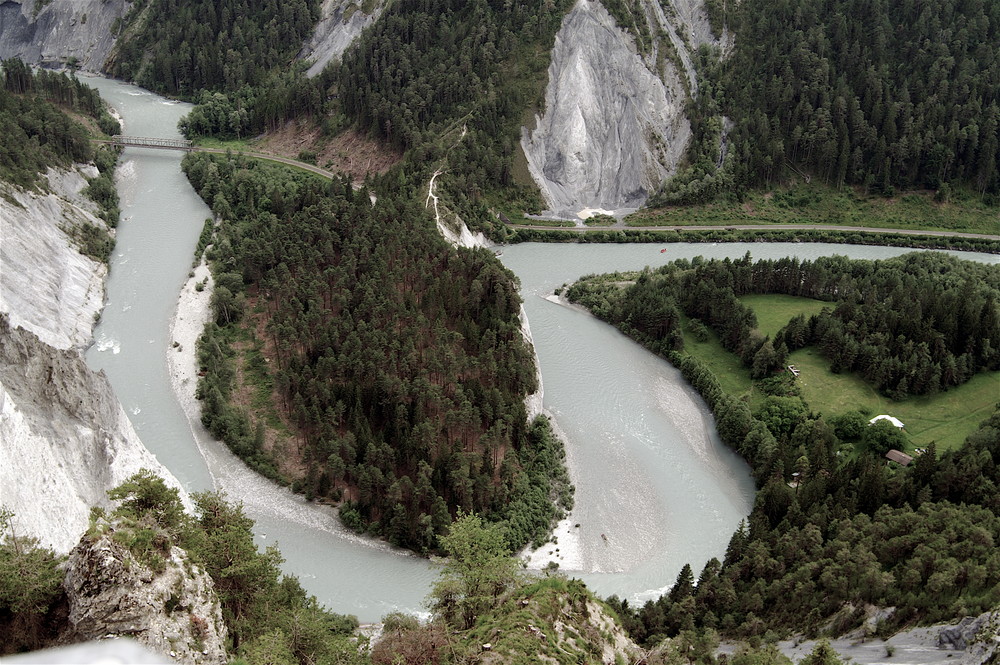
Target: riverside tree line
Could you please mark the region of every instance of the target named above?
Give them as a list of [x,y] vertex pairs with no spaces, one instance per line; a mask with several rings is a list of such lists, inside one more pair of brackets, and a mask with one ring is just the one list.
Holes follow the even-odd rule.
[[[636,638],[650,642],[686,631],[717,631],[735,637],[818,633],[826,627],[836,635],[863,622],[865,604],[897,608],[879,627],[887,633],[911,622],[929,622],[985,611],[1000,602],[1000,522],[997,518],[1000,444],[1000,410],[992,416],[958,449],[939,456],[933,443],[910,469],[888,469],[878,455],[896,443],[894,427],[883,424],[872,426],[856,411],[829,419],[813,410],[786,375],[775,375],[788,336],[814,335],[812,343],[835,356],[841,353],[838,325],[886,342],[881,352],[891,359],[895,348],[921,348],[928,333],[953,354],[989,358],[980,371],[996,371],[989,338],[995,330],[998,269],[939,255],[917,254],[884,261],[850,261],[839,256],[806,263],[787,258],[777,261],[679,261],[640,275],[633,286],[620,287],[621,276],[587,278],[571,288],[568,295],[677,365],[714,412],[721,439],[748,460],[759,488],[750,520],[733,535],[724,561],[710,561],[695,584],[693,571],[686,566],[671,592],[639,609],[612,598]],[[692,327],[711,326],[728,349],[741,357],[757,378],[755,387],[766,395],[757,408],[723,390],[716,377],[702,362],[682,351],[681,313],[704,316]],[[795,321],[780,332],[778,346],[754,333],[754,314],[737,300],[737,293],[789,293],[828,298],[837,303],[810,322]],[[855,455],[837,455],[844,442],[863,443]],[[936,298],[946,298],[940,309],[928,309]],[[921,365],[914,363],[907,369],[916,376]],[[841,319],[846,310],[857,318]],[[816,339],[815,332],[834,331]],[[905,288],[910,306],[901,300]]]

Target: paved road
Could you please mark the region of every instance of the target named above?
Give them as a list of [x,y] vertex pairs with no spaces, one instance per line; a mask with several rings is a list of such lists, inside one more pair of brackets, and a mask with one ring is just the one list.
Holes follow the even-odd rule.
[[828,225],[792,224],[767,224],[747,225],[729,224],[713,226],[628,226],[622,225],[586,227],[582,226],[558,226],[507,224],[511,230],[522,229],[549,231],[560,231],[583,232],[616,230],[614,231],[650,231],[654,232],[671,231],[739,230],[823,230],[849,232],[880,233],[890,233],[904,235],[935,236],[985,239],[1000,242],[1000,235],[977,233],[924,230]]

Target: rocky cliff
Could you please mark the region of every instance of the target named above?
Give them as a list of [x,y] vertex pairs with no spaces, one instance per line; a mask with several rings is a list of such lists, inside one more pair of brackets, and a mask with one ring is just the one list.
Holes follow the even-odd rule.
[[98,175],[95,167],[79,165],[72,170],[50,169],[47,175],[47,192],[29,192],[0,181],[0,225],[3,241],[0,245],[0,313],[8,314],[14,327],[21,326],[34,333],[45,343],[60,349],[83,349],[90,343],[95,322],[103,305],[107,265],[81,254],[74,245],[72,234],[75,229],[89,224],[107,231],[107,224],[96,216],[97,206],[79,192],[87,185],[86,178]]
[[535,119],[535,128],[523,130],[522,145],[533,176],[552,212],[564,216],[587,215],[586,209],[620,210],[639,207],[677,167],[688,145],[691,131],[684,109],[689,95],[697,94],[697,79],[691,60],[691,50],[704,43],[715,43],[700,0],[673,0],[669,18],[658,0],[644,0],[637,4],[635,20],[644,23],[644,41],[640,44],[633,33],[626,32],[597,0],[579,0],[563,21],[552,54],[544,113]]
[[[331,61],[340,57],[350,44],[370,25],[381,15],[385,3],[381,0],[374,2],[362,2],[358,0],[324,0],[321,10],[321,17],[312,37],[304,45],[298,57],[312,62],[306,75],[313,76],[319,73]],[[372,7],[366,11],[365,6]]]
[[[140,560],[118,540],[128,540],[114,537],[111,530],[100,535],[86,535],[69,555],[64,583],[69,605],[69,627],[63,637],[64,641],[84,641],[116,636],[132,637],[151,650],[181,663],[210,664],[227,662],[225,643],[227,631],[210,575],[191,563],[185,551],[175,546],[152,555],[154,564]],[[109,528],[106,523],[100,522],[97,527]]]
[[[105,493],[142,468],[149,468],[175,487],[180,485],[139,440],[105,376],[91,371],[76,350],[59,350],[45,344],[29,331],[12,327],[6,316],[0,316],[0,499],[1,504],[14,511],[16,532],[38,537],[44,545],[63,553],[73,548],[86,528],[91,506],[111,507]],[[190,508],[190,501],[182,489],[184,504]]]
[[26,62],[58,67],[74,59],[86,71],[100,71],[114,44],[116,20],[124,16],[131,5],[127,0],[52,0],[46,3],[41,0],[4,0],[0,5],[0,58],[18,57]]

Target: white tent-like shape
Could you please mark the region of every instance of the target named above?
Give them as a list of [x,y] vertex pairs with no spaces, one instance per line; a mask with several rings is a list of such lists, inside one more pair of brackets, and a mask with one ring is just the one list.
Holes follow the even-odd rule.
[[904,424],[899,420],[892,416],[883,414],[876,416],[869,421],[869,424],[873,424],[880,420],[887,420],[891,422],[894,426],[900,429],[904,429]]

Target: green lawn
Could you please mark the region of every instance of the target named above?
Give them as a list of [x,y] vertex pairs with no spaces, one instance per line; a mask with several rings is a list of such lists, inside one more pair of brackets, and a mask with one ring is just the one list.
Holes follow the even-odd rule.
[[[1000,398],[1000,372],[978,375],[965,384],[949,391],[930,396],[912,397],[899,403],[881,395],[856,374],[834,374],[829,371],[829,363],[812,346],[790,353],[789,359],[801,372],[797,382],[805,400],[813,410],[831,418],[852,410],[868,411],[873,415],[886,414],[899,418],[906,425],[905,429],[915,447],[922,447],[935,440],[939,450],[959,447],[970,433],[992,413]],[[697,342],[687,328],[687,318],[682,324],[686,352],[702,361],[711,369],[726,392],[738,396],[750,394],[751,408],[756,408],[760,396],[753,393],[749,372],[736,356],[724,350],[713,331],[707,342]],[[740,298],[757,314],[759,329],[762,333],[772,336],[794,316],[801,313],[809,316],[832,304],[817,300],[775,294],[747,296]]]
[[749,295],[739,298],[742,302],[752,308],[758,320],[758,330],[771,338],[795,316],[803,313],[807,318],[818,313],[825,307],[833,307],[835,303],[781,294],[768,294],[766,295]]
[[790,354],[789,361],[801,371],[798,382],[804,398],[814,410],[819,411],[830,417],[858,409],[870,411],[873,415],[886,414],[898,417],[905,425],[905,430],[915,446],[923,446],[935,440],[939,450],[959,447],[970,433],[977,429],[979,423],[990,415],[1000,400],[1000,372],[977,375],[969,382],[951,390],[931,396],[912,397],[900,402],[895,402],[879,394],[860,377],[855,374],[834,374],[829,371],[829,364],[814,348],[805,348]]
[[742,366],[740,359],[722,347],[718,337],[714,331],[709,330],[709,339],[704,342],[698,342],[688,330],[688,318],[682,315],[682,332],[684,340],[684,351],[704,363],[714,373],[722,387],[727,393],[738,396],[746,394],[752,390],[752,384],[748,369]]

